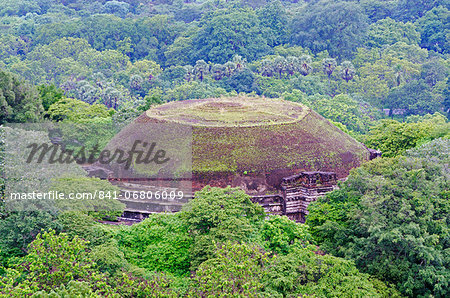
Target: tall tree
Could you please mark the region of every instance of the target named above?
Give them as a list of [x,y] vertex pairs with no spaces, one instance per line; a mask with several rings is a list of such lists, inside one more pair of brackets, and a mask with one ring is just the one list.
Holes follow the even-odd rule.
[[237,71],[238,70],[242,70],[245,66],[247,62],[246,59],[239,55],[234,55],[232,61],[234,63],[235,63]]
[[43,107],[46,110],[54,103],[61,99],[64,95],[64,91],[58,88],[54,85],[40,85],[42,86],[38,86],[38,89],[40,97],[42,101]]
[[250,239],[255,236],[257,228],[264,216],[264,212],[261,206],[251,202],[250,197],[241,190],[236,188],[212,188],[208,186],[200,191],[195,193],[195,198],[185,205],[181,216],[184,220],[190,234],[194,240],[191,253],[191,267],[195,268],[207,259],[213,256],[216,244],[228,241],[242,241]]
[[310,56],[308,55],[302,55],[299,62],[300,64],[300,69],[299,67],[300,73],[304,76],[306,76],[310,74],[313,70],[312,65],[311,67],[312,60]]
[[189,82],[193,80],[194,80],[195,77],[194,72],[194,67],[190,65],[188,65],[184,66],[184,68],[186,73],[185,74],[185,79]]
[[441,5],[444,6],[449,4],[444,0],[399,0],[394,14],[396,19],[404,21],[408,21],[415,20],[423,16],[426,12],[430,10],[434,7]]
[[428,85],[422,80],[412,80],[412,81],[392,89],[387,96],[382,102],[385,107],[392,109],[400,108],[401,109],[405,109],[405,115],[416,114],[425,115],[423,114],[438,112],[442,106],[442,98],[437,97],[432,94]]
[[356,72],[356,71],[353,65],[350,61],[345,61],[341,63],[342,70],[340,71],[342,71],[341,75],[344,80],[348,83],[351,79],[352,80]]
[[194,68],[194,73],[200,81],[203,81],[204,78],[207,73],[209,73],[209,65],[203,60],[198,60],[195,65]]
[[330,78],[337,66],[337,64],[336,59],[330,58],[326,58],[322,60],[322,65],[324,73]]
[[237,67],[236,63],[232,62],[233,61],[229,61],[224,64],[225,70],[225,74],[226,76],[230,76],[234,73],[237,68]]
[[253,10],[249,9],[244,9],[228,10],[217,10],[213,15],[211,19],[205,17],[204,24],[194,39],[194,44],[196,48],[195,52],[198,58],[203,57],[212,62],[219,63],[224,63],[231,60],[235,54],[241,55],[249,61],[253,61],[259,58],[268,52],[269,48],[267,42],[262,33],[260,22]]
[[426,296],[441,297],[448,297],[450,293],[449,281],[450,277],[448,251],[450,247],[448,235],[448,228],[450,204],[449,195],[449,169],[446,165],[449,161],[449,139],[438,139],[406,154],[414,157],[378,158],[354,170],[340,189],[309,205],[307,223],[312,229],[313,235],[323,248],[337,256],[344,256],[355,261],[358,268],[379,278],[395,284],[402,294],[412,297]]
[[289,75],[291,76],[300,69],[300,61],[298,57],[292,56],[290,56],[286,58],[286,65],[287,63],[286,69]]
[[257,12],[259,18],[262,26],[265,30],[264,34],[268,41],[268,44],[273,47],[279,45],[286,43],[288,39],[288,30],[289,32],[288,23],[288,18],[286,10],[282,3],[278,0],[269,3]]
[[37,90],[11,73],[0,70],[0,124],[7,122],[34,122],[40,120],[44,110],[42,104],[42,100],[39,96]]
[[220,64],[214,64],[211,68],[211,75],[213,79],[217,80],[221,80],[225,75],[225,69],[224,65]]
[[381,47],[384,45],[391,45],[397,42],[401,41],[410,44],[418,44],[420,40],[420,34],[417,29],[415,25],[410,22],[404,23],[396,21],[388,17],[370,25],[370,28],[367,35],[367,40],[366,44],[370,47]]
[[265,59],[261,61],[261,65],[260,66],[259,71],[263,76],[272,77],[275,70],[274,71],[273,62],[269,59]]
[[282,57],[283,56],[279,56],[275,58],[272,63],[274,68],[278,74],[278,75],[281,80],[283,72],[285,72],[286,71],[288,66],[286,58]]
[[442,53],[449,53],[450,43],[448,36],[450,35],[450,26],[448,20],[450,11],[446,7],[440,6],[433,9],[429,11],[421,18],[416,22],[418,29],[421,34],[421,46],[426,48],[432,50]]
[[339,57],[351,57],[354,50],[362,44],[365,35],[368,27],[366,15],[362,11],[361,7],[356,2],[320,0],[322,1],[311,2],[294,17],[291,26],[291,43],[311,49],[315,53],[327,50],[332,56]]

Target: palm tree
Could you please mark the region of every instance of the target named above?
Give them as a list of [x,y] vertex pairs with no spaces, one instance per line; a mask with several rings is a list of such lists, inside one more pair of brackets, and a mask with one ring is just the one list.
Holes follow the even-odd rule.
[[209,65],[203,60],[198,60],[195,65],[194,68],[194,74],[201,80],[202,82],[205,76],[209,71]]
[[349,61],[343,61],[341,65],[342,69],[342,73],[341,74],[342,78],[348,83],[351,79],[352,80],[356,72],[354,67],[352,63]]
[[184,78],[189,82],[193,80],[195,78],[194,73],[194,67],[190,65],[185,65],[187,66],[184,66],[185,71],[186,71],[185,77]]
[[336,59],[330,58],[325,58],[324,60],[323,58],[322,64],[324,73],[327,74],[328,78],[330,79],[331,76],[337,65]]
[[240,70],[244,68],[247,61],[246,60],[246,59],[239,55],[234,55],[232,61],[236,66],[236,70]]
[[225,76],[226,72],[225,66],[221,64],[214,64],[211,68],[211,75],[215,80],[219,80],[223,78]]
[[403,73],[401,65],[398,64],[394,66],[393,69],[395,73],[395,81],[394,81],[397,87],[400,86],[403,80]]
[[280,80],[282,76],[282,74],[286,69],[287,71],[287,61],[284,57],[280,56],[277,56],[273,62],[273,66],[275,70],[276,70],[279,75]]
[[137,90],[141,89],[143,81],[144,81],[143,79],[140,75],[134,74],[136,75],[132,75],[130,79],[130,88],[132,89]]
[[78,94],[78,98],[87,103],[91,104],[95,103],[98,97],[97,94],[97,89],[93,87],[90,83],[84,80],[78,82],[77,90],[76,91]]
[[306,76],[311,73],[313,69],[311,65],[312,61],[311,57],[308,55],[302,55],[300,58],[300,73],[304,76]]
[[261,63],[260,70],[261,75],[268,77],[272,77],[274,71],[273,66],[273,65],[272,61],[268,59],[264,59]]
[[232,75],[237,68],[237,65],[233,62],[229,61],[224,64],[225,71],[224,69],[225,73],[224,73],[226,77],[227,75],[227,77]]
[[117,110],[118,104],[118,102],[121,96],[121,94],[118,90],[111,86],[109,86],[102,92],[103,102],[107,107],[112,108]]
[[327,74],[328,78],[328,86],[331,93],[331,82],[330,80],[331,76],[337,65],[337,63],[335,59],[331,58],[325,58],[324,60],[323,58],[322,64],[324,73]]
[[287,64],[287,71],[290,76],[291,76],[297,71],[300,69],[300,60],[296,57],[292,56],[288,56],[286,60]]

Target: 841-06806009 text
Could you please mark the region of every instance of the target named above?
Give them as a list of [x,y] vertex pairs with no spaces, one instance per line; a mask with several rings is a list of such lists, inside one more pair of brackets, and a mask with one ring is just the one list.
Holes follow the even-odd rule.
[[185,194],[182,190],[176,190],[172,189],[170,190],[140,191],[104,191],[96,190],[95,192],[79,193],[68,193],[68,194],[56,191],[52,191],[41,193],[41,192],[19,193],[21,192],[10,193],[10,200],[76,200],[108,200],[112,199],[119,200],[164,200],[169,201],[180,200],[184,198]]
[[[159,191],[129,191],[115,192],[117,191],[111,192],[114,194],[114,198],[120,199],[131,200],[165,200],[170,201],[179,200],[183,199],[185,194],[182,190],[161,190],[163,191],[157,190]],[[109,193],[106,195],[110,195]]]

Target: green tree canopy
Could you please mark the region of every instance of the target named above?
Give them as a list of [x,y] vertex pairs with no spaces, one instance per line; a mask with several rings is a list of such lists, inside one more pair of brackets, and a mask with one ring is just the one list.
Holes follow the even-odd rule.
[[264,277],[266,295],[277,293],[283,295],[283,297],[314,295],[321,297],[354,297],[358,296],[367,297],[400,297],[399,293],[394,289],[388,287],[380,281],[373,279],[367,274],[360,273],[352,261],[346,260],[329,255],[323,255],[319,252],[304,248],[294,246],[289,254],[274,257],[266,267],[266,274]]
[[355,132],[364,134],[368,132],[371,126],[379,116],[377,111],[369,104],[361,100],[357,97],[352,97],[346,94],[340,94],[334,97],[323,96],[319,95],[311,96],[295,96],[297,92],[292,92],[291,94],[285,93],[285,99],[299,101],[310,107],[321,115],[330,120],[344,124],[349,129]]
[[448,53],[450,45],[449,42],[450,26],[448,20],[449,11],[446,7],[440,6],[429,11],[422,17],[416,23],[419,30],[421,34],[421,46],[426,48],[430,50],[434,50],[438,52],[444,53]]
[[48,113],[51,119],[56,120],[62,120],[66,119],[70,121],[79,121],[84,119],[103,118],[108,118],[113,115],[113,110],[107,108],[101,104],[95,104],[91,105],[82,101],[76,99],[68,98],[64,98],[59,101],[51,105],[48,110]]
[[62,90],[58,88],[54,85],[40,85],[38,88],[39,94],[42,101],[43,107],[46,111],[47,111],[52,104],[56,102],[62,98],[64,94],[63,90]]
[[190,248],[192,240],[188,233],[187,228],[181,220],[179,214],[174,215],[170,214],[156,214],[151,216],[142,222],[129,227],[124,227],[116,236],[121,250],[124,251],[126,259],[132,264],[150,270],[164,271],[179,275],[185,275],[189,273],[190,259]]
[[254,11],[249,9],[238,9],[233,11],[225,10],[217,10],[210,19],[204,20],[204,25],[200,30],[194,39],[195,51],[195,57],[205,58],[209,61],[216,63],[224,63],[231,60],[234,55],[240,55],[249,61],[253,61],[267,53],[269,49],[267,44],[267,40],[263,37],[260,21]]
[[354,50],[362,44],[365,35],[368,27],[367,22],[367,18],[358,4],[352,2],[338,1],[340,2],[322,0],[323,1],[312,2],[294,16],[291,27],[291,43],[299,45],[308,48],[316,53],[326,50],[334,57],[351,57]]
[[437,113],[432,116],[428,115],[423,121],[415,123],[402,123],[395,120],[381,120],[381,123],[373,127],[365,137],[364,143],[371,148],[376,148],[382,152],[384,156],[391,157],[403,154],[405,150],[413,148],[427,141],[444,136],[449,134],[449,124],[446,118],[441,114]]
[[366,44],[370,47],[381,47],[384,45],[391,45],[397,42],[401,41],[410,44],[418,44],[420,41],[420,34],[417,30],[415,25],[410,22],[407,23],[397,22],[389,17],[384,19],[380,20],[373,24],[371,24],[367,35],[367,40]]
[[29,246],[28,253],[25,257],[18,259],[12,268],[8,268],[5,274],[0,277],[0,295],[5,296],[21,297],[35,294],[39,297],[60,297],[58,293],[71,296],[88,295],[92,297],[174,297],[173,291],[168,289],[169,281],[163,276],[154,275],[148,279],[138,278],[124,271],[116,276],[109,276],[97,271],[97,266],[88,252],[87,242],[77,237],[70,239],[67,234],[62,233],[58,235],[53,231],[40,233]]
[[309,227],[306,225],[297,223],[284,216],[271,216],[270,218],[265,220],[261,230],[261,235],[269,251],[276,254],[286,254],[290,252],[294,244],[301,244],[306,246],[313,239],[309,232]]
[[434,140],[436,146],[425,145],[407,153],[412,157],[378,158],[352,171],[347,181],[340,186],[340,190],[331,193],[310,205],[307,223],[311,226],[313,235],[323,248],[335,255],[353,259],[358,268],[383,280],[396,284],[402,294],[410,296],[426,296],[445,297],[449,295],[449,284],[450,276],[448,252],[450,248],[448,229],[450,211],[448,168],[449,156],[448,152],[449,140]]
[[225,297],[229,296],[242,297],[256,297],[263,287],[262,278],[264,272],[263,267],[268,260],[267,256],[260,248],[245,244],[238,244],[230,242],[226,242],[219,245],[211,258],[201,264],[196,272],[194,279],[193,295],[199,297]]
[[261,23],[261,28],[266,31],[264,35],[267,39],[268,43],[271,47],[283,44],[287,42],[289,34],[288,30],[288,18],[286,10],[282,3],[278,0],[269,3],[259,10],[257,12],[259,18]]
[[43,111],[42,101],[39,97],[37,90],[35,89],[27,83],[21,80],[16,76],[0,69],[0,124],[7,122],[35,122],[41,119]]
[[398,108],[405,109],[405,114],[408,115],[412,114],[421,115],[440,111],[442,104],[442,98],[435,96],[431,91],[428,85],[422,80],[413,80],[401,86],[391,89],[387,97],[382,102],[384,107],[392,109]]
[[235,188],[212,188],[208,186],[195,194],[195,198],[183,207],[182,217],[194,242],[191,249],[191,267],[197,268],[199,264],[211,257],[217,243],[228,241],[258,241],[257,231],[264,217],[264,212],[261,206],[252,203],[249,196],[242,190]]

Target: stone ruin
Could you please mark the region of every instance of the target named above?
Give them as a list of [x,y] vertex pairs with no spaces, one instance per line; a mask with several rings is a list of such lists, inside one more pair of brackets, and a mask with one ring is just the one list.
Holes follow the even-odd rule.
[[320,197],[333,190],[337,189],[337,177],[335,172],[328,172],[314,171],[312,172],[304,172],[283,178],[280,187],[281,191],[277,194],[270,195],[252,196],[252,201],[261,205],[265,210],[267,214],[285,215],[292,220],[303,223],[306,221],[306,217],[308,213],[307,207],[311,202],[316,200]]
[[[309,172],[302,172],[282,179],[277,193],[265,195],[250,195],[252,201],[262,206],[267,214],[278,215],[286,215],[288,218],[297,222],[304,223],[308,212],[307,208],[310,203],[329,192],[337,189],[337,175],[333,172],[311,171]],[[161,201],[135,200],[131,199],[127,200],[121,200],[127,205],[122,219],[128,221],[141,221],[153,213],[170,212],[178,212],[186,202],[194,196],[190,194],[183,201]],[[158,190],[153,186],[146,185],[145,180],[132,179],[130,180],[113,180],[112,183],[120,187],[122,191],[154,191]]]
[[[215,187],[239,187],[244,191],[269,214],[285,215],[298,222],[305,222],[309,203],[337,188],[337,179],[345,179],[351,170],[369,160],[380,156],[381,152],[369,149],[346,134],[320,115],[303,105],[283,100],[252,97],[229,97],[179,101],[153,107],[144,113],[120,131],[108,144],[111,149],[132,144],[128,139],[139,140],[153,139],[149,129],[142,129],[142,125],[153,125],[168,124],[177,131],[187,129],[192,135],[192,169],[188,178],[189,192],[185,197],[186,201],[193,197],[193,193],[208,185]],[[152,213],[165,212],[176,212],[181,210],[184,201],[155,201],[132,199],[124,201],[126,207],[124,217],[140,220]],[[135,179],[112,179],[110,174],[97,165],[91,165],[86,169],[89,173],[109,180],[124,192],[151,192],[156,190],[150,184],[171,191],[177,188],[172,184],[163,185],[159,183]],[[135,175],[121,175],[114,177],[138,177]]]

